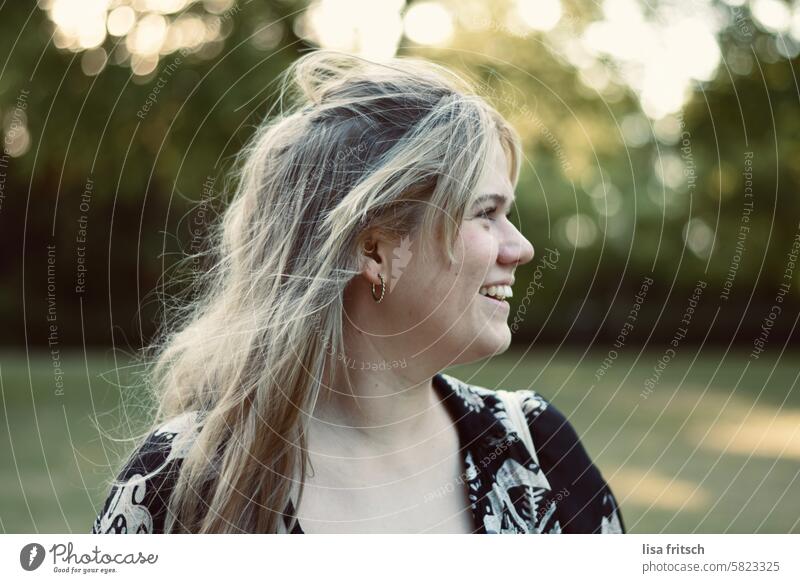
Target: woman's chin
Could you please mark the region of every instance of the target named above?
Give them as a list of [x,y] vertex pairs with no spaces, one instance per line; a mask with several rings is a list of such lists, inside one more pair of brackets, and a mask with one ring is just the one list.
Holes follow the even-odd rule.
[[488,356],[496,355],[505,352],[509,347],[511,343],[511,333],[509,327],[505,324],[499,324],[488,328],[488,327],[481,332],[484,338],[481,344]]

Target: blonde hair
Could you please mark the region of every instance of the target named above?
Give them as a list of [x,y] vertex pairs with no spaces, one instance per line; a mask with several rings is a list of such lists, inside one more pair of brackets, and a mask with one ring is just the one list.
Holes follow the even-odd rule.
[[426,60],[401,57],[377,63],[343,53],[321,50],[302,55],[280,78],[279,113],[267,118],[238,157],[233,200],[211,232],[212,266],[203,276],[200,296],[173,315],[171,328],[163,330],[150,348],[153,356],[148,377],[157,404],[153,428],[178,415],[196,411],[195,438],[187,451],[170,498],[165,527],[166,532],[278,532],[295,484],[301,493],[307,464],[305,428],[320,389],[326,356],[344,353],[342,296],[347,283],[358,274],[363,244],[376,233],[390,238],[417,232],[440,254],[442,240],[450,262],[459,226],[486,166],[493,141],[499,138],[508,158],[511,181],[515,186],[519,175],[520,145],[517,134],[462,76]]

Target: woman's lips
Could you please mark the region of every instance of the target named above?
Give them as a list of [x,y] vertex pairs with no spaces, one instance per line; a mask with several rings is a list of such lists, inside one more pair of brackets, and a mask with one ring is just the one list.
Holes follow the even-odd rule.
[[505,300],[501,300],[485,295],[479,294],[483,298],[493,303],[497,307],[501,307],[504,309],[510,309],[510,304]]

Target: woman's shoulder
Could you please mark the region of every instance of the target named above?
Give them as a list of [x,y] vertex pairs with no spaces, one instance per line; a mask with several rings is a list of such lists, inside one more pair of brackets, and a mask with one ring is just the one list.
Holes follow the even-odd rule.
[[[507,389],[517,395],[529,429],[540,466],[547,478],[553,491],[559,494],[559,519],[564,532],[575,532],[620,533],[626,531],[615,497],[599,469],[594,463],[577,431],[566,415],[546,397],[532,389]],[[490,411],[502,424],[508,426],[510,421],[500,396],[497,390],[461,381],[453,377],[447,377],[448,381],[467,403],[472,403],[473,408]]]
[[625,533],[625,527],[617,501],[609,485],[587,450],[582,439],[569,419],[552,403],[533,391],[523,391],[523,406],[541,466],[553,488],[561,497],[559,504],[559,517],[564,532],[585,533]]
[[168,420],[149,433],[129,457],[114,481],[103,505],[92,526],[91,533],[100,534],[143,534],[163,532],[168,500],[177,478],[181,462],[188,452],[200,428],[198,411],[190,411]]

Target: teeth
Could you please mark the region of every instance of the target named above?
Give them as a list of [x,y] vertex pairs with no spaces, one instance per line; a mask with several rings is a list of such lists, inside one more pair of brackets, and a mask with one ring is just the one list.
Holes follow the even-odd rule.
[[501,300],[506,298],[513,297],[512,288],[508,285],[501,285],[497,286],[481,287],[479,291],[481,295],[491,296]]

